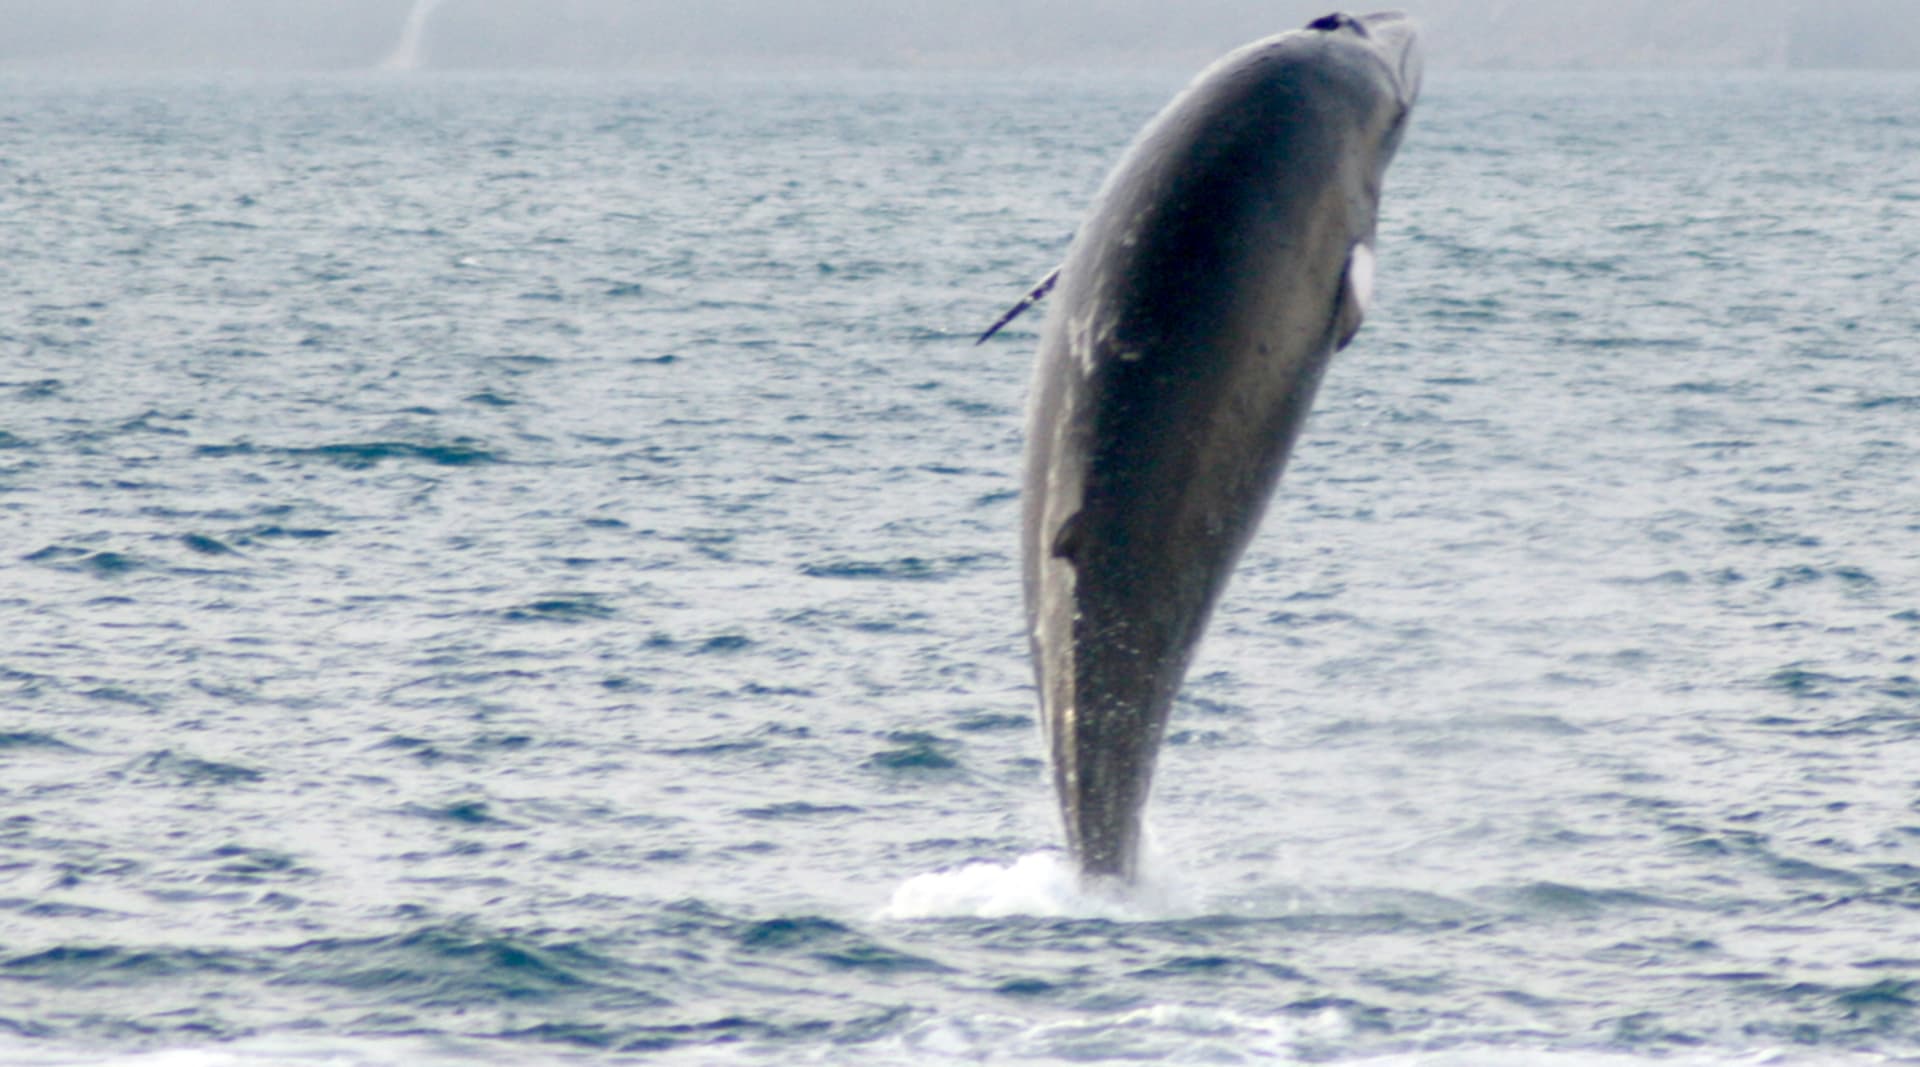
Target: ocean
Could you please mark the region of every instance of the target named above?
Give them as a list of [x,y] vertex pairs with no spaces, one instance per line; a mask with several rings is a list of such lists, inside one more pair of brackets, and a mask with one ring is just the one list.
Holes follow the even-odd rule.
[[1920,86],[1913,74],[1432,74],[1385,190],[1373,318],[1335,362],[1265,525],[1230,587],[1177,708],[1152,799],[1150,882],[1127,898],[1082,894],[1063,871],[1022,628],[1016,541],[1023,400],[1041,315],[972,341],[1056,262],[1107,167],[1190,71],[1017,74],[7,76],[0,87],[0,1064],[138,1067],[441,1064],[1331,1063],[1399,1067],[1920,1063]]

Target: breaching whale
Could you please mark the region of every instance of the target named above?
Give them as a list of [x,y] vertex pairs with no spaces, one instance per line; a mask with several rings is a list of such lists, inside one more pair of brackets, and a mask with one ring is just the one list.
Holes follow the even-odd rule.
[[1053,291],[1029,393],[1022,515],[1023,585],[1042,717],[1070,855],[1084,877],[1131,879],[1136,875],[1141,815],[1170,708],[1216,600],[1260,520],[1331,355],[1354,337],[1372,294],[1375,219],[1384,172],[1398,145],[1419,87],[1422,65],[1414,24],[1399,13],[1336,15],[1239,48],[1202,73],[1144,128],[1108,177],[1059,268],[1020,307]]

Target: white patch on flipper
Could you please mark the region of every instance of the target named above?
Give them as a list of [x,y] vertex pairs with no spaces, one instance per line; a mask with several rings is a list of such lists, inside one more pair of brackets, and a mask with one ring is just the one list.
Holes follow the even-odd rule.
[[1370,307],[1374,292],[1375,274],[1375,258],[1370,246],[1365,241],[1356,243],[1350,251],[1346,272],[1345,284],[1357,313],[1355,325],[1364,318]]

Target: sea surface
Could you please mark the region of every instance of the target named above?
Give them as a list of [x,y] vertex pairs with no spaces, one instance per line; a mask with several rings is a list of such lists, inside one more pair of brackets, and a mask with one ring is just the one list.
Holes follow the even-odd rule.
[[1056,262],[1107,167],[1189,71],[1027,75],[5,77],[0,92],[0,1063],[46,1065],[1269,1063],[1393,1065],[1872,1064],[1920,1060],[1920,76],[1433,74],[1387,185],[1373,319],[1335,363],[1261,536],[1242,564],[1178,706],[1152,800],[1152,880],[1129,898],[1082,894],[1062,869],[1022,630],[1016,541],[1023,400],[1040,314],[976,348],[973,338]]

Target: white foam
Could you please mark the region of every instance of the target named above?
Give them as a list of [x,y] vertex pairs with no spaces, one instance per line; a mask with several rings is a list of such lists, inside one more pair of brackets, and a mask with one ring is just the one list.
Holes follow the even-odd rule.
[[1584,1051],[1473,1048],[1447,1051],[1410,1053],[1384,1057],[1339,1061],[1346,1067],[1641,1067],[1654,1063],[1666,1067],[1862,1067],[1889,1062],[1886,1058],[1869,1053],[1851,1052],[1788,1052],[1772,1049],[1741,1051],[1702,1050],[1671,1055],[1600,1050]]
[[[501,1061],[488,1051],[466,1043],[432,1039],[339,1039],[315,1035],[307,1038],[263,1038],[210,1047],[166,1049],[124,1053],[88,1052],[37,1043],[0,1041],[0,1063],[10,1067],[457,1067],[470,1067]],[[554,1056],[516,1056],[512,1062],[524,1065],[558,1063]]]
[[[1009,1014],[940,1014],[894,1039],[856,1047],[819,1050],[802,1057],[809,1062],[924,1067],[935,1064],[1016,1061],[1029,1064],[1077,1064],[1114,1059],[1219,1062],[1325,1063],[1342,1067],[1872,1067],[1911,1059],[1862,1051],[1806,1050],[1696,1050],[1680,1053],[1469,1046],[1347,1058],[1303,1054],[1302,1040],[1321,1046],[1350,1036],[1348,1020],[1332,1009],[1310,1018],[1261,1017],[1221,1008],[1183,1004],[1156,1004],[1115,1013],[1044,1022]],[[565,1067],[590,1062],[590,1057],[518,1045],[488,1047],[447,1041],[355,1039],[314,1035],[307,1038],[256,1039],[218,1047],[106,1054],[0,1040],[0,1063],[10,1067],[481,1067],[502,1062],[522,1067]],[[765,1064],[764,1050],[703,1044],[664,1052],[653,1058],[663,1063]]]
[[1150,874],[1131,886],[1109,883],[1084,884],[1061,852],[1047,851],[1028,854],[1008,865],[984,862],[914,876],[898,887],[878,918],[897,920],[940,918],[996,918],[1018,916],[1058,918],[1100,918],[1127,921],[1147,921],[1188,916],[1194,914],[1186,893],[1167,879]]
[[1248,1058],[1292,1063],[1292,1048],[1303,1035],[1319,1033],[1326,1028],[1321,1020],[1254,1019],[1225,1009],[1163,1003],[1111,1014],[1093,1014],[1084,1018],[1040,1023],[1009,1015],[944,1016],[928,1020],[892,1044],[896,1055],[880,1057],[884,1061],[916,1064],[1000,1062],[1004,1060],[1035,1064],[1062,1064],[1127,1060],[1164,1060],[1172,1062],[1245,1062]]
[[1328,1055],[1326,1046],[1351,1037],[1351,1023],[1332,1008],[1310,1018],[1261,1017],[1227,1009],[1187,1004],[1158,1004],[1111,1014],[1042,1023],[1011,1015],[944,1015],[931,1019],[898,1040],[878,1047],[894,1054],[862,1057],[858,1062],[916,1065],[1013,1061],[1030,1064],[1073,1064],[1113,1060],[1200,1063],[1260,1061],[1288,1064],[1323,1063],[1340,1067],[1726,1067],[1869,1067],[1894,1061],[1885,1056],[1862,1052],[1705,1049],[1685,1052],[1561,1049],[1469,1045],[1447,1050],[1423,1050],[1345,1058]]

